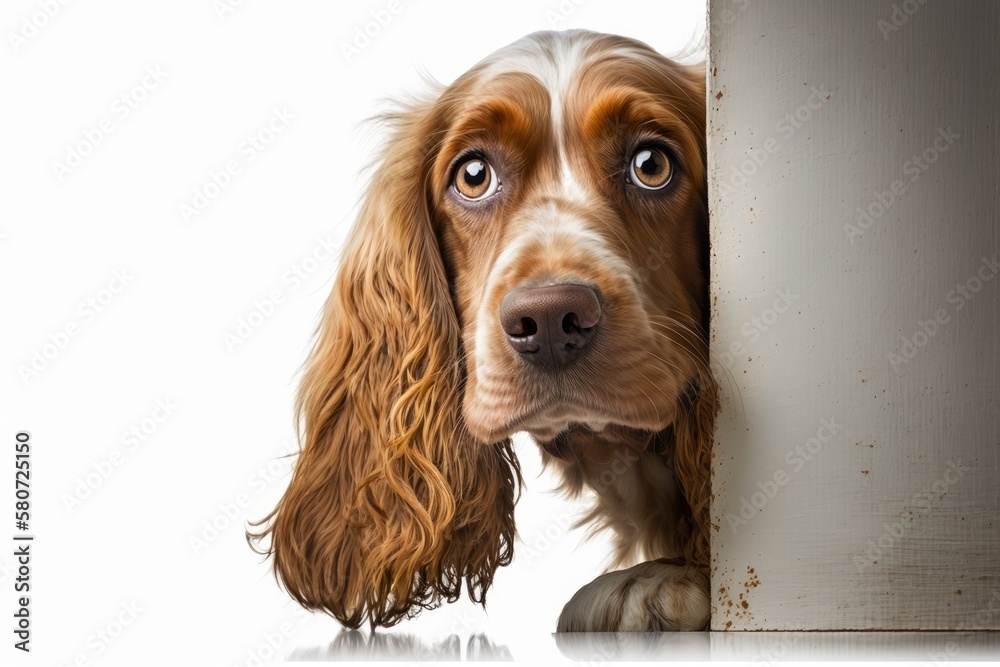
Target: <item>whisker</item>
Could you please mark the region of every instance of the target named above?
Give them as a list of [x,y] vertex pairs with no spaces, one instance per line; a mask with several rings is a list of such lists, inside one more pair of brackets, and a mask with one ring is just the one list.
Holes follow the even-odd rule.
[[675,341],[669,337],[662,331],[652,330],[652,333],[668,339],[673,343],[676,342],[681,344],[680,346],[688,352],[690,352],[695,360],[701,363],[708,363],[708,353],[700,351],[703,346],[696,345],[700,341],[692,341],[686,337],[684,331],[672,328],[667,324],[662,323],[650,322],[652,326],[662,327],[679,335],[679,339]]
[[[724,372],[727,380],[727,385],[739,401],[740,405],[740,414],[745,416],[745,405],[739,388],[739,384],[729,368],[724,364],[719,364]],[[693,362],[706,372],[714,376],[710,361],[704,359],[700,355],[689,358]],[[672,342],[675,342],[662,332],[654,330],[652,332],[656,335],[661,336]],[[678,350],[689,352],[686,348],[678,345]],[[660,327],[665,325],[658,324]]]

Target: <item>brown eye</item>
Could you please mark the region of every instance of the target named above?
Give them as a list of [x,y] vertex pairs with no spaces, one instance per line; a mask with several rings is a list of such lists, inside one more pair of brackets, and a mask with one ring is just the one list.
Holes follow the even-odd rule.
[[455,174],[454,185],[457,192],[465,199],[475,201],[484,199],[496,193],[500,185],[492,166],[482,158],[475,157],[466,160],[460,164]]
[[633,154],[630,165],[630,181],[643,189],[656,190],[663,188],[671,180],[672,172],[671,163],[665,152],[658,148],[652,147],[646,147],[640,149]]

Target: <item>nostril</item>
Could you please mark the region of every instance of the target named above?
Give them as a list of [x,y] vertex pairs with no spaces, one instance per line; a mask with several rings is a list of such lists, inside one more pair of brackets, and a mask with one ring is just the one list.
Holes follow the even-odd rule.
[[538,330],[537,322],[530,317],[521,317],[510,322],[508,327],[504,327],[505,332],[509,337],[516,338],[524,338],[532,336],[536,334]]
[[564,315],[561,325],[562,330],[564,334],[562,338],[563,349],[567,352],[576,351],[586,345],[591,328],[584,328],[580,326],[580,319],[576,312],[571,312]]
[[593,289],[586,286],[567,283],[540,287],[522,287],[509,291],[501,301],[498,315],[499,322],[510,346],[523,360],[551,371],[571,363],[590,343],[602,317],[601,302]]

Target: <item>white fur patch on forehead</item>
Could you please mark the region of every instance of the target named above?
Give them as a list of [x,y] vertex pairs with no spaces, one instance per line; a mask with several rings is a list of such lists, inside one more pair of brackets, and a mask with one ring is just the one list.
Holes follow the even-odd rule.
[[611,38],[615,40],[602,50],[590,53],[590,57],[617,57],[636,60],[649,60],[651,53],[648,47],[640,43],[625,39],[579,29],[563,31],[540,31],[526,36],[495,52],[483,60],[478,66],[484,83],[494,76],[509,72],[522,72],[535,76],[550,94],[554,117],[561,118],[564,101],[570,92],[582,67],[588,60],[588,50],[599,40]]
[[497,51],[482,62],[482,74],[485,81],[498,74],[515,71],[530,74],[536,77],[549,93],[553,105],[560,105],[572,83],[574,76],[584,61],[584,53],[599,35],[577,30],[562,32],[538,32],[527,36]]
[[540,32],[529,35],[491,55],[484,63],[483,75],[485,80],[500,73],[515,71],[527,73],[537,78],[549,94],[552,128],[560,169],[560,180],[559,189],[564,197],[579,201],[587,198],[587,192],[576,177],[567,157],[564,141],[564,110],[579,72],[586,60],[586,51],[600,35],[584,31],[577,30],[562,32]]

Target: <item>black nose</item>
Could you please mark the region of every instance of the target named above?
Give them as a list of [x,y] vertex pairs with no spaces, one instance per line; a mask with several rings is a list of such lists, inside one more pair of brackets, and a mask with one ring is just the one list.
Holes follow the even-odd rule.
[[515,289],[508,293],[501,302],[499,314],[500,322],[510,344],[521,358],[548,370],[557,370],[574,361],[591,340],[601,316],[601,307],[597,295],[589,287],[572,284],[558,284],[553,286]]

